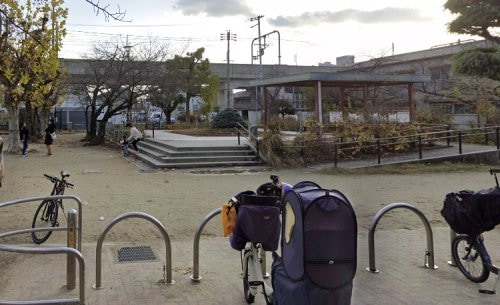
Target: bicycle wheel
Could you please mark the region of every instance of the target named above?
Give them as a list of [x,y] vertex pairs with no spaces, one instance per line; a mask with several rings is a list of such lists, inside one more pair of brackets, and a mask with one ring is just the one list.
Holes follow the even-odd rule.
[[252,258],[254,256],[250,255],[246,255],[247,252],[250,252],[248,250],[246,251],[242,251],[242,260],[243,280],[243,287],[244,291],[245,299],[248,304],[254,303],[255,299],[255,296],[250,292],[249,275],[249,262]]
[[[54,200],[44,200],[39,206],[34,216],[32,224],[32,228],[41,228],[54,227],[58,226],[57,218],[58,216],[58,203]],[[40,244],[46,241],[51,235],[52,231],[42,231],[38,232],[32,232],[32,239],[36,244]]]
[[484,263],[484,260],[481,253],[477,250],[476,246],[472,243],[471,243],[474,239],[466,235],[459,235],[453,240],[452,247],[452,255],[459,269],[464,275],[468,279],[473,282],[477,283],[481,283],[487,280],[489,276],[490,271]]

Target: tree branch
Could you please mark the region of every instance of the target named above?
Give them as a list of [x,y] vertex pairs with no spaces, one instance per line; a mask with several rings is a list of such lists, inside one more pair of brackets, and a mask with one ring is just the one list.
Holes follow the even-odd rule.
[[101,4],[100,0],[84,0],[88,3],[94,7],[94,11],[98,16],[101,12],[107,22],[110,18],[114,20],[126,22],[130,22],[132,20],[124,20],[125,14],[126,16],[126,11],[121,11],[120,7],[121,6],[117,5],[117,10],[115,11],[110,11],[109,7],[111,6],[108,4]]

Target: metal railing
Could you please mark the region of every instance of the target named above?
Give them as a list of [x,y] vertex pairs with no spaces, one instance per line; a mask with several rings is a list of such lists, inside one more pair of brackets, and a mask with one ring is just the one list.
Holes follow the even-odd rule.
[[169,236],[164,226],[154,217],[148,214],[141,212],[128,212],[114,218],[108,223],[99,237],[97,244],[96,251],[96,282],[92,287],[97,290],[101,288],[101,271],[102,249],[102,245],[104,241],[105,236],[114,225],[126,219],[131,218],[139,218],[144,219],[154,224],[160,231],[163,237],[165,242],[166,252],[166,262],[165,271],[166,275],[165,279],[166,283],[164,284],[173,284],[176,282],[172,280],[172,263],[171,246]]
[[464,130],[451,130],[451,129],[413,134],[403,136],[379,138],[375,138],[359,140],[355,135],[349,136],[350,141],[346,141],[346,138],[333,136],[329,138],[324,138],[313,140],[303,140],[294,144],[287,145],[287,147],[299,150],[303,161],[304,150],[320,150],[324,152],[323,157],[333,161],[336,167],[338,162],[346,158],[350,159],[361,156],[376,156],[377,160],[377,164],[381,164],[383,157],[393,156],[399,153],[415,152],[419,155],[415,158],[422,160],[424,157],[424,152],[427,148],[442,147],[441,143],[445,143],[446,147],[453,147],[452,143],[456,143],[458,156],[464,154],[464,144],[469,143],[485,145],[495,145],[497,150],[500,150],[500,126],[490,126],[492,127],[475,128]]
[[369,228],[369,266],[366,270],[373,273],[378,273],[375,262],[375,243],[374,239],[376,226],[383,215],[392,210],[398,208],[403,208],[408,209],[416,213],[420,218],[424,224],[426,230],[427,244],[427,248],[425,252],[425,267],[431,269],[435,269],[439,268],[434,264],[434,255],[433,238],[432,229],[429,222],[423,213],[419,210],[413,206],[405,203],[394,203],[380,209],[373,218]]

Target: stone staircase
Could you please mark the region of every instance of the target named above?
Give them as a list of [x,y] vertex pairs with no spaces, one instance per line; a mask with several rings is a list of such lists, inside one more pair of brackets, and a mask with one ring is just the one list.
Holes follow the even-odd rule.
[[156,168],[194,168],[217,167],[252,166],[256,166],[261,165],[256,153],[252,148],[247,145],[222,145],[215,142],[180,143],[183,145],[177,145],[171,141],[164,141],[151,138],[146,138],[138,143],[138,153],[129,146],[129,153],[134,155],[139,159],[150,166]]

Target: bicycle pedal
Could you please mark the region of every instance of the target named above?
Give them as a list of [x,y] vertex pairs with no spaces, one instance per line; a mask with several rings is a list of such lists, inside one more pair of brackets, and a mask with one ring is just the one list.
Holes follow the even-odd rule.
[[249,284],[251,286],[258,286],[262,285],[262,282],[260,281],[250,281]]

